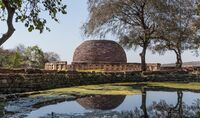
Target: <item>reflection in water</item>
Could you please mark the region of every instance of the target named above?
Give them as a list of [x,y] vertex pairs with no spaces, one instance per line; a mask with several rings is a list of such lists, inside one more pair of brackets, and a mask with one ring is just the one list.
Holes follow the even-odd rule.
[[145,118],[200,118],[200,99],[196,99],[193,103],[192,105],[186,105],[184,101],[183,103],[183,92],[181,91],[177,91],[177,102],[175,105],[169,104],[164,100],[160,100],[160,102],[154,102],[150,105],[147,108],[146,104],[147,98],[146,91],[143,91],[142,94],[142,104],[139,111],[138,110],[137,108],[132,111],[127,112],[127,116],[124,117]]
[[83,98],[79,98],[75,101],[68,101],[53,105],[44,106],[28,114],[26,114],[28,118],[33,118],[38,117],[47,118],[51,117],[68,118],[97,118],[101,117],[110,118],[114,117],[115,118],[200,118],[200,98],[200,94],[198,93],[180,91],[180,90],[168,92],[160,91],[148,91],[148,89],[144,89],[141,93],[143,93],[139,95],[125,96],[116,95],[118,96],[108,95],[96,95],[88,96]]
[[107,110],[115,109],[117,107],[122,103],[123,103],[123,102],[125,98],[125,96],[119,95],[114,96],[112,95],[92,95],[94,96],[90,96],[82,98],[77,99],[77,101],[80,105],[86,109],[92,109]]
[[3,117],[4,115],[4,102],[0,100],[0,117]]
[[168,117],[171,117],[173,116],[176,117],[174,116],[179,117],[177,116],[181,117],[182,117],[183,113],[183,92],[181,91],[177,91],[177,104],[173,107],[169,107],[168,113]]
[[143,91],[142,89],[142,103],[141,108],[143,111],[144,115],[140,117],[142,117],[148,118],[148,115],[146,107],[146,91]]

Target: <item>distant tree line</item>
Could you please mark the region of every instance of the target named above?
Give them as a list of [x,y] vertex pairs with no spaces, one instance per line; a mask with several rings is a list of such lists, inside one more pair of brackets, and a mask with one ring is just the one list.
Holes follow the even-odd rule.
[[136,49],[141,46],[142,52],[140,53],[142,69],[144,71],[147,69],[146,64],[146,53],[148,49],[154,52],[158,52],[159,54],[163,54],[167,51],[173,52],[176,56],[176,66],[179,70],[182,66],[182,53],[186,50],[192,50],[197,52],[200,46],[200,34],[199,30],[200,26],[200,18],[199,13],[200,9],[199,0],[88,0],[89,18],[83,26],[83,30],[85,35],[89,37],[104,37],[108,34],[112,34],[118,38],[120,44],[124,47],[128,49]]
[[7,50],[7,49],[0,48],[0,67],[9,68],[44,68],[44,66],[46,62],[59,61],[60,59],[59,55],[53,52],[43,52],[42,49],[37,46],[31,46],[25,47],[24,45],[20,45],[15,48],[11,50]]

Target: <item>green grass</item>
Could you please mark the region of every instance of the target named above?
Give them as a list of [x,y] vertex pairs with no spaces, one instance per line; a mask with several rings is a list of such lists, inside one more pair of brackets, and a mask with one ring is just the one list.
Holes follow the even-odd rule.
[[198,90],[200,90],[200,83],[198,82],[184,83],[176,83],[172,82],[174,83],[170,82],[163,82],[165,83],[157,82],[149,82],[148,85],[151,86],[166,87],[170,88],[183,89]]
[[166,82],[143,82],[139,83],[133,82],[131,83],[120,83],[106,84],[94,85],[80,86],[64,88],[53,89],[44,91],[40,91],[39,94],[33,95],[36,96],[61,96],[68,95],[72,93],[75,94],[79,94],[83,95],[88,94],[94,94],[111,95],[127,95],[140,94],[143,87],[157,87],[161,89],[162,91],[162,88],[166,88],[181,89],[196,90],[200,90],[200,83],[195,82],[189,83],[184,83]]
[[103,69],[97,69],[95,70],[77,70],[77,72],[103,72]]
[[101,85],[95,85],[81,86],[65,88],[51,89],[53,90],[40,91],[40,94],[33,95],[36,96],[51,96],[56,95],[54,96],[61,95],[65,95],[73,93],[82,95],[89,94],[94,94],[111,95],[128,95],[137,94],[141,92],[138,90],[132,89],[132,87],[130,86],[117,86],[110,84],[103,84]]

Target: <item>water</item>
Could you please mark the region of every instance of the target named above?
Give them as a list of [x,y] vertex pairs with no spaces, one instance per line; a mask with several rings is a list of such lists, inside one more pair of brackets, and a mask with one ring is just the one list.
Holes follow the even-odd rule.
[[[200,93],[196,93],[188,91],[145,91],[140,94],[124,96],[122,95],[92,95],[84,97],[71,101],[66,101],[55,104],[49,104],[45,106],[41,106],[40,108],[31,109],[18,105],[18,113],[8,116],[11,117],[15,117],[38,118],[141,118],[139,117],[148,118],[165,118],[167,117],[172,118],[187,117],[191,118],[196,118],[200,117]],[[15,103],[15,107],[17,106]]]

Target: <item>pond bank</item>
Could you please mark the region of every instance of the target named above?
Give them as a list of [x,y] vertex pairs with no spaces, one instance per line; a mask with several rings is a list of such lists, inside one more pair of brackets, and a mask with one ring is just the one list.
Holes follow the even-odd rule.
[[0,93],[11,93],[24,92],[35,91],[51,89],[58,88],[76,86],[84,85],[101,84],[109,83],[126,82],[145,82],[149,81],[154,82],[167,82],[171,81],[176,82],[200,82],[200,75],[196,74],[192,74],[185,72],[125,72],[127,73],[119,72],[115,73],[110,72],[104,73],[100,72],[96,73],[92,72],[56,72],[52,73],[37,73],[31,74],[23,73],[19,73],[11,74],[13,73],[5,74],[7,73],[1,74],[0,75]]
[[[75,113],[78,113],[76,106],[79,104],[85,106],[85,108],[90,108],[86,106],[86,104],[92,107],[91,105],[96,106],[103,106],[100,108],[110,108],[110,105],[114,107],[117,105],[111,103],[121,104],[119,101],[125,101],[127,100],[131,102],[123,108],[130,107],[130,103],[137,104],[143,101],[145,94],[146,96],[146,100],[154,98],[154,100],[158,100],[157,98],[161,99],[160,100],[172,98],[176,103],[178,93],[183,93],[185,98],[189,98],[190,101],[195,100],[199,97],[200,83],[192,82],[194,83],[188,83],[166,82],[129,82],[125,83],[115,83],[109,84],[93,85],[81,86],[71,87],[56,89],[41,91],[38,92],[38,94],[35,92],[28,92],[29,96],[15,99],[16,100],[9,100],[5,101],[5,108],[2,112],[5,116],[16,117],[29,117],[37,115],[43,116],[45,114],[44,111],[48,111],[51,115],[44,118],[51,117],[55,115],[59,117],[63,117],[59,113],[60,110],[64,110],[62,113],[69,113],[69,116],[71,115],[71,108],[75,107],[76,111]],[[47,109],[45,108],[53,108],[52,112]],[[64,103],[65,105],[70,107],[63,107]],[[62,115],[64,116],[68,116],[67,114]],[[96,114],[91,114],[92,117]],[[139,105],[138,109],[141,108],[140,105]],[[134,108],[132,105],[130,109]],[[194,89],[197,92],[193,92]],[[138,99],[133,99],[136,97]],[[151,101],[153,105],[153,103],[155,102]],[[76,103],[72,105],[71,103]],[[58,105],[60,107],[55,107]],[[56,109],[62,108],[59,110]],[[39,112],[36,111],[43,111]],[[123,98],[126,97],[126,99]],[[191,104],[186,104],[189,105]]]

